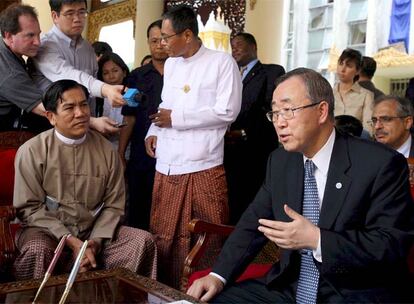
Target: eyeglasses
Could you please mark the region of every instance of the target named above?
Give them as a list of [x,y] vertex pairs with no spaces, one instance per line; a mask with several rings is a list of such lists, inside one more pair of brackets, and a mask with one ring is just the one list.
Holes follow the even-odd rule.
[[71,10],[67,11],[61,14],[62,15],[66,18],[70,20],[73,20],[75,17],[76,16],[80,19],[82,19],[86,17],[88,13],[87,10],[83,9],[77,11]]
[[405,115],[407,116],[386,116],[372,117],[370,121],[367,121],[373,126],[375,126],[377,123],[378,122],[381,124],[387,124],[391,122],[395,119],[402,119],[407,117],[410,115]]
[[293,108],[288,108],[282,109],[278,111],[270,111],[266,113],[266,115],[267,119],[271,122],[275,122],[278,120],[279,116],[282,116],[284,120],[290,120],[294,118],[294,113],[299,110],[312,107],[317,105],[321,103],[323,101],[319,101],[319,102]]
[[163,41],[167,43],[169,41],[167,40],[175,36],[183,33],[185,31],[182,31],[171,35],[161,35],[161,41]]

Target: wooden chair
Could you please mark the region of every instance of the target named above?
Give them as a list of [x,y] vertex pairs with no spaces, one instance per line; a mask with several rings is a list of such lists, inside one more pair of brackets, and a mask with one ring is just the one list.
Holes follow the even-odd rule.
[[[181,290],[184,291],[190,286],[195,279],[205,276],[210,272],[210,268],[199,271],[195,271],[201,260],[202,259],[208,245],[208,241],[211,235],[215,234],[223,236],[229,236],[234,229],[234,226],[220,225],[211,223],[197,219],[193,219],[188,225],[188,230],[192,233],[199,235],[197,241],[186,258],[184,263],[183,278],[181,285]],[[278,261],[279,257],[279,248],[272,242],[268,242],[252,263],[248,267],[244,273],[239,277],[237,281],[241,281],[252,278],[264,276],[274,263]]]
[[10,131],[6,132],[0,132],[0,216],[0,277],[6,280],[10,279],[11,268],[15,257],[16,249],[14,242],[14,233],[17,227],[11,223],[15,218],[16,213],[13,207],[14,168],[14,160],[18,147],[33,136],[32,133],[24,131]]

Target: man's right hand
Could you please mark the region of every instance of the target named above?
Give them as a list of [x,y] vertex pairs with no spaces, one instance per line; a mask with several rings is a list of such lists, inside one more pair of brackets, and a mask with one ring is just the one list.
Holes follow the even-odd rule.
[[[87,250],[86,248],[85,254],[81,262],[79,270],[80,273],[85,272],[97,266],[95,257],[99,249],[99,244],[98,244],[93,240],[89,240],[88,243]],[[76,237],[72,236],[68,236],[70,237],[67,240],[67,245],[71,250],[75,259],[79,255],[81,247],[82,247],[83,243],[83,241],[82,241]]]
[[145,145],[147,154],[151,157],[155,158],[155,153],[157,141],[157,137],[155,136],[149,136],[145,141]]
[[223,290],[224,286],[223,281],[212,275],[208,275],[195,281],[190,287],[187,292],[187,294],[203,302],[207,302],[211,300],[215,296]]

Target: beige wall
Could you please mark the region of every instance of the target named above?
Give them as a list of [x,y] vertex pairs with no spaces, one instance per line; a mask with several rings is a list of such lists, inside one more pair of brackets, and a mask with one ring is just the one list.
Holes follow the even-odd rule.
[[35,7],[38,13],[40,26],[42,33],[45,33],[49,31],[53,24],[52,22],[50,8],[48,0],[23,0],[22,2],[25,4],[31,5],[31,6]]
[[148,25],[154,21],[160,18],[163,12],[163,7],[164,5],[163,0],[137,0],[137,11],[135,33],[135,67],[139,66],[141,60],[145,55],[149,54],[149,51],[147,43],[146,32]]
[[264,63],[275,63],[280,64],[281,52],[282,23],[283,21],[283,0],[257,0],[253,10],[250,9],[250,0],[246,0],[246,20],[245,31],[250,33],[255,36],[258,46],[258,58]]
[[[253,10],[250,9],[250,0],[246,0],[246,20],[245,31],[254,35],[258,44],[258,56],[261,61],[265,63],[280,63],[281,51],[281,44],[283,13],[283,0],[257,0]],[[163,10],[163,0],[137,0],[137,12],[135,38],[135,51],[136,55],[135,60],[135,66],[138,65],[142,57],[149,53],[146,38],[146,30],[148,25],[153,21],[161,17]]]
[[[246,20],[245,31],[254,35],[258,44],[258,57],[264,63],[280,63],[281,49],[282,24],[283,8],[283,0],[257,0],[253,10],[250,9],[250,0],[246,0]],[[137,10],[135,34],[135,66],[138,66],[142,57],[149,53],[147,44],[146,33],[146,29],[150,23],[161,17],[163,10],[163,0],[137,0]],[[53,24],[50,15],[50,10],[48,0],[23,0],[23,3],[34,6],[38,12],[41,29],[43,33],[49,31]]]
[[383,94],[389,94],[390,88],[391,79],[386,77],[376,76],[374,76],[374,77],[372,80],[377,88],[382,91],[385,93]]

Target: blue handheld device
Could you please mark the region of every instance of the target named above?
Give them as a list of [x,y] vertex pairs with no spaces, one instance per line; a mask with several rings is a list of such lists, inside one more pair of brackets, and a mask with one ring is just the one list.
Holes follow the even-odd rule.
[[124,93],[123,97],[126,101],[128,105],[128,106],[132,107],[136,107],[140,104],[137,101],[136,96],[139,92],[138,89],[134,88],[130,88]]

